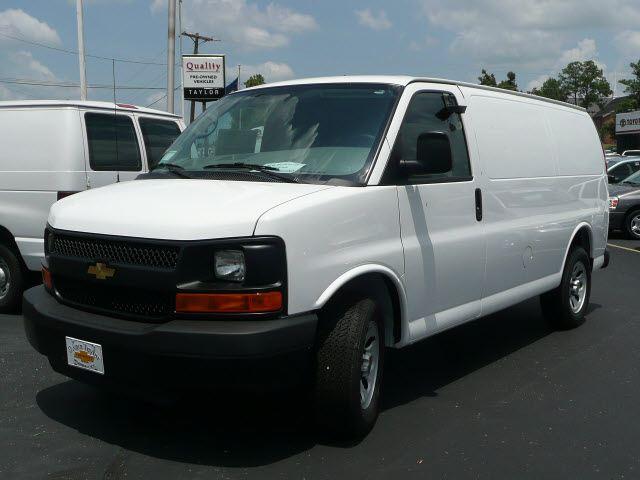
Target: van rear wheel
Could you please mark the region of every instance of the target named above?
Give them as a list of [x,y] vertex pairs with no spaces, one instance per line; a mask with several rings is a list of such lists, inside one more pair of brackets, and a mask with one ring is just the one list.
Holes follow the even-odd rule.
[[330,435],[348,439],[362,438],[374,427],[379,411],[380,385],[384,362],[384,330],[380,314],[376,304],[373,299],[354,296],[342,297],[340,304],[328,308],[319,327],[316,357],[316,373],[314,393],[316,423],[319,428]]
[[0,244],[0,313],[12,313],[16,311],[19,304],[24,286],[24,275],[20,261],[12,249]]
[[591,284],[591,263],[587,252],[581,247],[576,247],[571,250],[567,258],[560,286],[553,290],[544,294],[540,297],[543,314],[552,326],[559,329],[569,329],[579,327],[585,320],[585,315],[589,304]]

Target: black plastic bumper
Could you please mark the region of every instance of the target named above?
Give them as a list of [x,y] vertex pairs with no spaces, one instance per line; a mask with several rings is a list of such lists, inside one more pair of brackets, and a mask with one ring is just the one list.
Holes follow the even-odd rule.
[[[26,333],[30,343],[40,353],[47,356],[54,369],[68,376],[93,383],[135,384],[148,382],[165,386],[196,386],[205,382],[249,383],[272,372],[276,373],[283,382],[288,372],[307,362],[292,362],[291,357],[308,359],[315,340],[317,317],[314,313],[272,320],[240,320],[228,321],[176,320],[160,324],[152,324],[119,319],[78,310],[58,303],[41,285],[25,292],[23,300],[23,312]],[[100,344],[103,348],[105,376],[67,366],[65,336],[72,337]]]

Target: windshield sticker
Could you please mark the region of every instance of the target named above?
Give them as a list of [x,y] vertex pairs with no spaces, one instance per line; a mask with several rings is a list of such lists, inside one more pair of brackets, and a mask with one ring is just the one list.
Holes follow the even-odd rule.
[[294,162],[277,162],[273,163],[268,163],[263,166],[268,167],[277,168],[279,172],[287,173],[293,173],[298,171],[307,165],[306,164]]
[[178,152],[174,150],[175,151],[167,151],[162,158],[161,161],[168,161]]

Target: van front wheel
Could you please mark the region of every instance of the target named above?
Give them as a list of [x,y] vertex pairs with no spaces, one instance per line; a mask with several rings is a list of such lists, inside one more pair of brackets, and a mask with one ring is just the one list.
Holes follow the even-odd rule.
[[379,411],[380,385],[384,362],[384,330],[377,305],[372,299],[359,297],[343,297],[339,305],[330,306],[325,313],[319,326],[316,359],[316,373],[314,394],[316,422],[319,428],[332,435],[352,439],[362,438],[374,427]]
[[24,281],[24,277],[20,261],[12,250],[5,246],[0,244],[0,313],[11,313],[16,310],[21,299]]
[[591,263],[587,253],[582,247],[576,247],[570,251],[564,269],[560,286],[552,291],[546,293],[541,296],[541,305],[543,313],[552,326],[561,329],[569,329],[577,327],[584,323],[586,311],[589,303],[591,284]]

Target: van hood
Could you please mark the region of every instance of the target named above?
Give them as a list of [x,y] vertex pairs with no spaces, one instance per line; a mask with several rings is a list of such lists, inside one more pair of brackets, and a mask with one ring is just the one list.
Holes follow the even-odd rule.
[[158,179],[124,182],[72,195],[54,204],[49,215],[49,224],[56,229],[101,234],[155,239],[194,240],[251,236],[261,215],[272,208],[300,197],[333,187],[322,185],[286,183],[243,182],[229,181],[185,179]]

